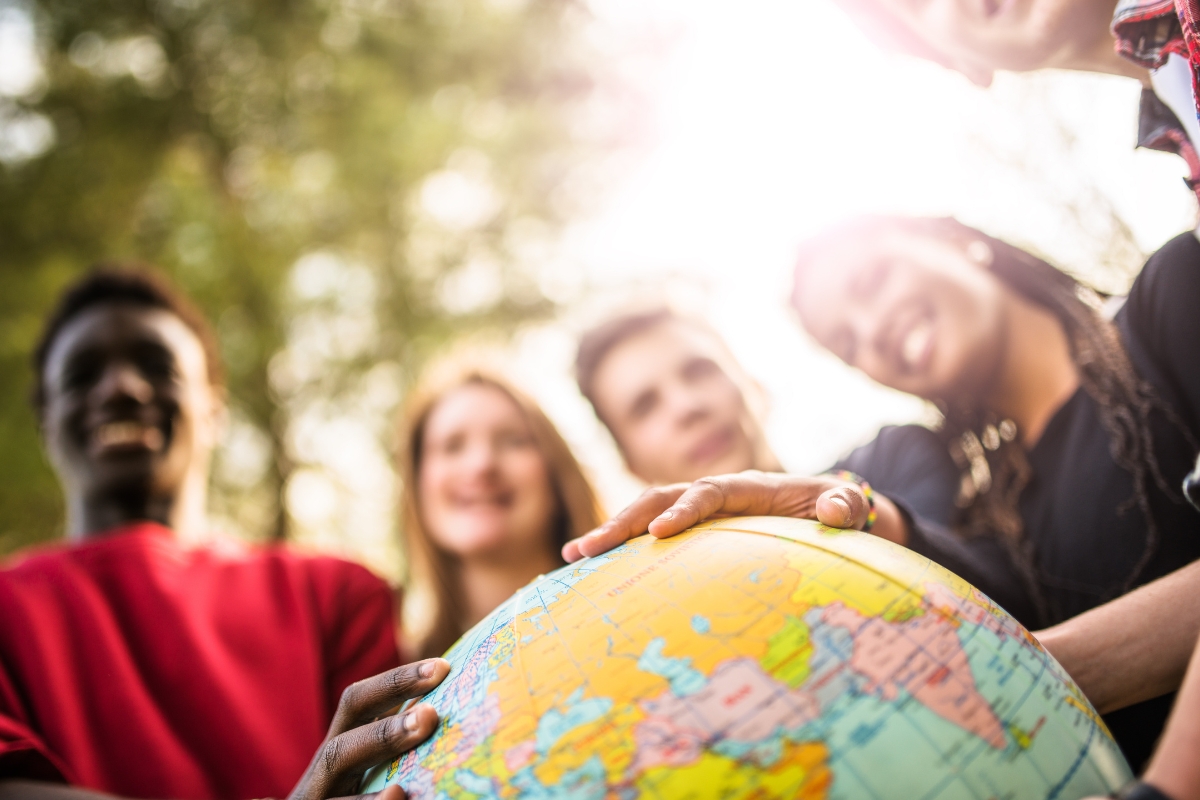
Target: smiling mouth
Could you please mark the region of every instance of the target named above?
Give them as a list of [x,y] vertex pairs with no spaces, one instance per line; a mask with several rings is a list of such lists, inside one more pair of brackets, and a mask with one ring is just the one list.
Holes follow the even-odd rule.
[[507,510],[513,505],[514,495],[511,491],[498,494],[482,496],[462,497],[453,498],[454,505],[460,509],[469,511],[476,510]]
[[907,372],[916,372],[924,366],[933,336],[933,325],[931,320],[926,317],[916,321],[904,336],[901,342],[900,355],[902,365]]
[[736,434],[736,428],[726,428],[708,435],[696,446],[692,448],[688,455],[690,462],[694,464],[706,464],[722,456],[729,451],[734,442]]
[[165,442],[164,434],[158,427],[134,421],[115,421],[101,424],[94,429],[90,438],[93,451],[97,454],[119,451],[132,451],[136,450],[158,452],[162,450]]

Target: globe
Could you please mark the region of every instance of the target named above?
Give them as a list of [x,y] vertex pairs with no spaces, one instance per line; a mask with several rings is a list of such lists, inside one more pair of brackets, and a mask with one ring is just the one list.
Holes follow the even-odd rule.
[[442,717],[437,733],[418,749],[367,774],[365,792],[398,782],[415,798],[904,798],[1072,798],[1107,794],[1131,779],[1130,770],[1099,716],[1064,670],[1019,623],[966,582],[920,555],[869,535],[792,519],[758,517],[718,519],[663,541],[646,536],[536,579],[461,638],[447,654],[453,670],[428,699]]

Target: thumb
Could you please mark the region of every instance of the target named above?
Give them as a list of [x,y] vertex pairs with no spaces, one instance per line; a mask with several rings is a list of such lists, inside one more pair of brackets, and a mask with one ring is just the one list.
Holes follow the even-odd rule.
[[816,505],[816,513],[818,521],[825,525],[836,528],[861,529],[867,520],[869,512],[869,504],[861,489],[852,485],[847,485],[828,490],[819,496]]

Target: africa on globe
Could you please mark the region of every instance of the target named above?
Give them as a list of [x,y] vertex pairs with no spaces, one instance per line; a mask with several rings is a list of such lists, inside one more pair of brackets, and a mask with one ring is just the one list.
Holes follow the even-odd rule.
[[399,782],[413,798],[571,798],[629,800],[636,798],[1075,798],[1106,794],[1128,782],[1131,772],[1101,719],[1066,673],[1021,625],[967,583],[922,556],[867,534],[833,530],[805,520],[760,517],[719,519],[663,541],[645,535],[599,557],[585,559],[532,582],[470,631],[450,650],[451,674],[428,698],[443,720],[434,736],[420,748],[369,773],[364,792]]

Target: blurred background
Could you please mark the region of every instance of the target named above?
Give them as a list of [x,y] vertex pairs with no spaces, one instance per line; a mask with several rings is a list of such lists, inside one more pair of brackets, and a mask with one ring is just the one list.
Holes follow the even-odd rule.
[[96,260],[133,258],[161,266],[195,297],[217,326],[230,378],[232,415],[212,478],[216,527],[251,541],[282,540],[355,558],[394,580],[404,571],[395,541],[397,485],[390,458],[395,410],[425,361],[452,348],[486,348],[547,407],[614,511],[640,491],[571,380],[577,334],[610,312],[658,300],[711,321],[770,397],[769,438],[789,470],[818,471],[886,423],[931,418],[923,403],[873,385],[809,344],[786,310],[790,263],[798,242],[843,217],[864,212],[947,214],[1029,248],[1109,293],[1124,292],[1149,251],[1197,222],[1181,159],[1134,148],[1139,86],[1132,80],[1066,73],[1002,76],[986,91],[941,68],[880,51],[863,38],[829,0],[714,2],[686,0],[0,0],[0,554],[60,535],[63,508],[29,408],[29,353],[60,289]]

